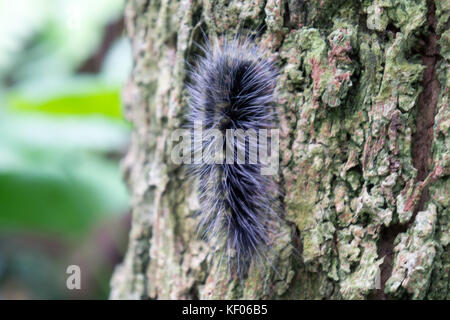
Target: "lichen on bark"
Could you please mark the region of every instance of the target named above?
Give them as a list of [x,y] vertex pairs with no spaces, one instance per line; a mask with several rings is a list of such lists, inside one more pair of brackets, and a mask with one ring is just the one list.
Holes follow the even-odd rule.
[[[450,8],[446,1],[406,0],[347,1],[325,0],[302,1],[280,0],[253,1],[193,0],[167,1],[129,0],[125,14],[128,34],[133,48],[134,68],[123,94],[126,116],[134,125],[132,143],[122,165],[133,199],[133,218],[128,250],[123,263],[117,269],[111,282],[111,298],[300,299],[431,298],[449,299],[449,153],[448,62],[450,57],[448,24]],[[186,107],[187,62],[193,63],[198,49],[194,43],[202,41],[202,30],[211,36],[235,33],[258,28],[262,30],[255,38],[275,59],[280,70],[277,88],[280,136],[280,171],[278,179],[283,192],[283,224],[269,257],[273,264],[264,268],[251,266],[249,279],[230,278],[226,267],[215,264],[206,243],[196,237],[196,219],[193,214],[199,207],[195,186],[187,179],[184,168],[170,161],[172,132],[183,125]]]

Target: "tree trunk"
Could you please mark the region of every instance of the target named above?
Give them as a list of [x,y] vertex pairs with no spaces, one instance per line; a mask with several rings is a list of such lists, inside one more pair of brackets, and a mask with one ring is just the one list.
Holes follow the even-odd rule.
[[[364,299],[376,298],[449,299],[450,236],[449,231],[449,99],[448,60],[450,56],[448,21],[450,8],[447,1],[419,0],[358,1],[328,0],[270,0],[262,1],[182,0],[178,1],[128,0],[125,17],[134,57],[134,70],[123,94],[127,117],[134,125],[131,147],[122,163],[125,177],[132,194],[133,218],[128,250],[123,264],[117,268],[111,282],[111,298],[206,299]],[[280,72],[277,87],[280,135],[280,162],[279,183],[283,191],[283,231],[276,240],[276,252],[265,270],[253,270],[247,279],[230,278],[227,269],[213,267],[207,244],[196,237],[197,218],[193,214],[199,207],[195,188],[187,179],[184,167],[170,162],[171,133],[183,125],[187,107],[187,62],[195,61],[196,41],[202,41],[202,29],[209,35],[234,34],[240,30],[254,30],[262,26],[262,31],[256,40],[276,56]]]

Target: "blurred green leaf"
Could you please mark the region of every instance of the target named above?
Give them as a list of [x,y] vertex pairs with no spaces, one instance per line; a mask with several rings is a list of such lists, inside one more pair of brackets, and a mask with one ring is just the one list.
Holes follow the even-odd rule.
[[24,96],[16,95],[11,96],[9,104],[13,109],[21,111],[36,111],[57,114],[75,114],[79,115],[84,114],[101,114],[116,118],[122,118],[119,90],[107,90],[103,91],[81,94],[70,94],[49,99],[48,100],[38,101],[32,99],[28,99]]
[[35,231],[43,231],[66,235],[72,235],[87,231],[100,218],[112,213],[119,213],[128,207],[128,197],[124,186],[121,182],[120,173],[116,163],[98,157],[74,153],[60,154],[41,154],[32,158],[28,158],[15,167],[1,168],[0,173],[0,227],[8,229],[31,229]]
[[9,90],[6,103],[10,109],[18,111],[30,111],[54,114],[70,114],[75,115],[98,114],[104,115],[118,119],[122,119],[120,88],[118,85],[114,86],[106,84],[105,81],[95,76],[77,76],[75,77],[62,77],[48,78],[44,80],[32,80],[25,82],[13,89]]
[[77,151],[77,152],[90,151],[98,152],[117,153],[123,151],[128,144],[129,138],[129,128],[123,122],[115,121],[101,117],[54,117],[38,114],[26,114],[20,115],[10,116],[3,115],[3,119],[0,122],[0,155],[2,155],[1,150],[3,150],[3,157],[0,156],[0,164],[6,160],[6,149],[11,148],[18,149],[39,150],[44,153],[56,150]]
[[3,113],[0,122],[0,227],[5,229],[24,228],[36,231],[48,231],[68,235],[78,234],[87,230],[99,219],[109,214],[124,212],[128,205],[128,197],[126,189],[122,181],[117,161],[106,159],[100,152],[118,152],[126,146],[128,138],[128,130],[123,123],[102,118],[74,118],[54,117],[43,115],[23,115]]

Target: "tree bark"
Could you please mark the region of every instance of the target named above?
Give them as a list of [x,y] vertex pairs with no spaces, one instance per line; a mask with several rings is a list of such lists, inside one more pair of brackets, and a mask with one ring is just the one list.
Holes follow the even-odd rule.
[[[111,284],[111,298],[204,299],[405,299],[449,299],[450,234],[449,209],[449,78],[449,6],[447,1],[419,0],[346,0],[271,0],[261,1],[183,0],[177,1],[129,0],[125,14],[126,26],[133,50],[134,68],[124,92],[126,116],[134,125],[131,147],[122,163],[125,177],[132,194],[133,218],[128,250],[123,263],[116,269]],[[230,278],[226,269],[213,267],[207,244],[196,237],[197,218],[193,214],[199,207],[195,188],[187,179],[184,167],[170,162],[171,133],[182,126],[187,108],[187,62],[195,62],[196,42],[202,42],[202,29],[209,35],[235,34],[241,30],[254,30],[262,26],[262,32],[256,39],[275,57],[280,70],[277,88],[280,135],[280,166],[279,183],[283,191],[283,231],[276,240],[272,265],[263,270],[252,269],[248,279]]]

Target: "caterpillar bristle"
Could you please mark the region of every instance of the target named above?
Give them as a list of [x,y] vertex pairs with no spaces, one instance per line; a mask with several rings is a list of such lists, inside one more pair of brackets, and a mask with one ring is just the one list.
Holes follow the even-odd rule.
[[[200,206],[200,220],[199,229],[203,237],[211,243],[221,248],[223,254],[227,256],[229,268],[241,275],[246,275],[252,262],[267,258],[268,241],[278,218],[278,213],[276,208],[277,188],[271,176],[261,175],[261,162],[249,163],[250,153],[249,147],[244,143],[235,145],[245,156],[245,163],[236,162],[236,154],[233,163],[212,161],[205,161],[205,157],[210,157],[216,145],[209,138],[218,132],[225,138],[228,129],[256,130],[276,128],[275,91],[277,72],[274,62],[265,57],[263,50],[248,38],[241,39],[237,37],[231,40],[220,38],[206,41],[206,45],[200,46],[203,56],[199,58],[195,67],[190,69],[190,82],[188,86],[189,104],[188,126],[193,130],[196,123],[200,123],[203,134],[201,142],[193,134],[194,149],[191,154],[201,153],[203,157],[200,163],[194,163],[190,168],[191,174],[198,179],[198,186]],[[222,152],[231,147],[225,143]]]

